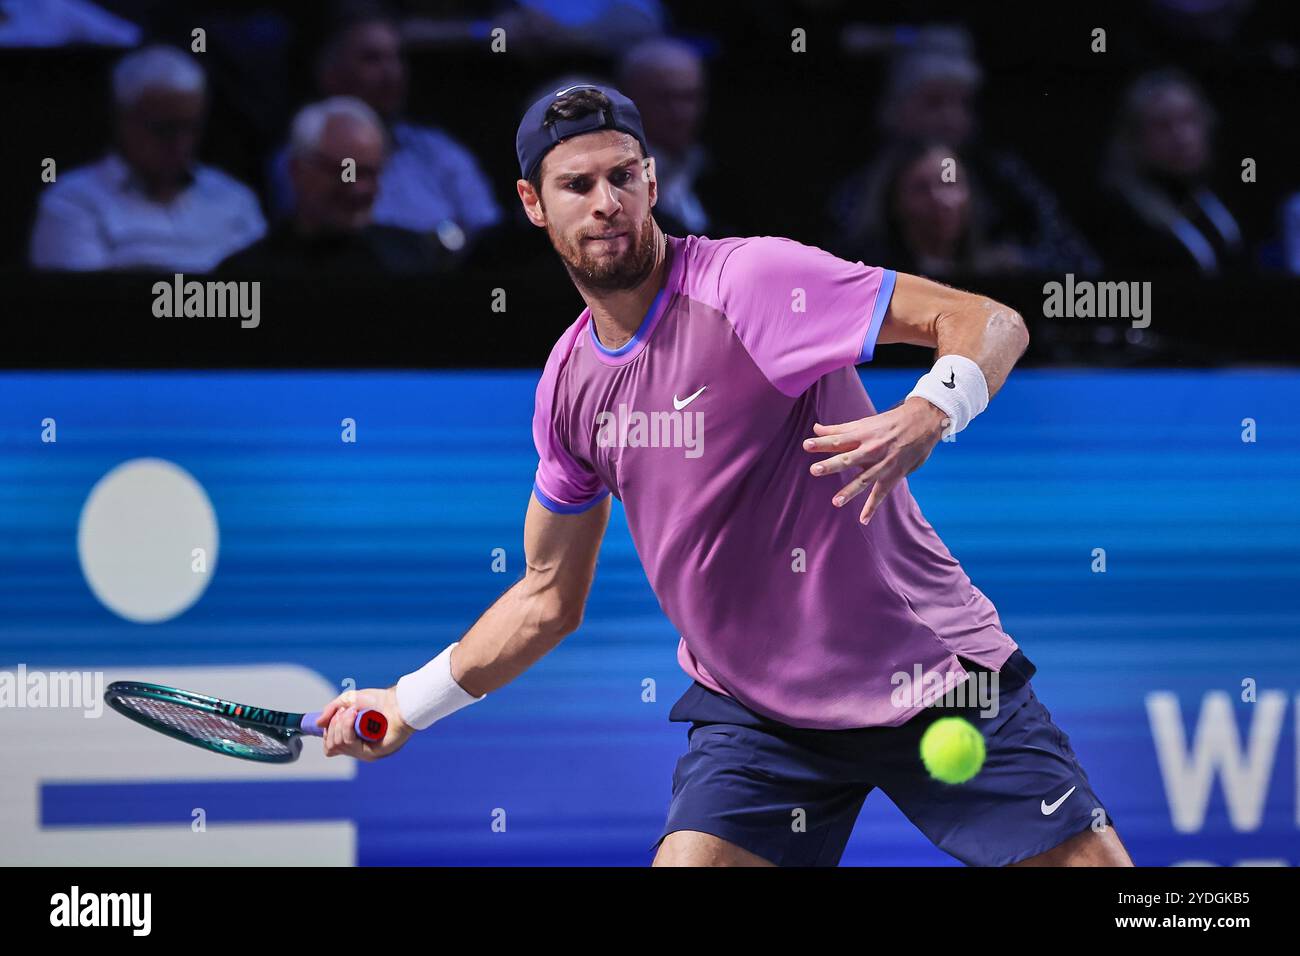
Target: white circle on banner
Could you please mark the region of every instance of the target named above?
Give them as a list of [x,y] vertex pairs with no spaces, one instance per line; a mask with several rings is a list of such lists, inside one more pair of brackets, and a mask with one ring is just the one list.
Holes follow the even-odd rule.
[[78,552],[82,570],[92,592],[108,608],[125,619],[140,623],[156,623],[174,618],[195,603],[207,587],[217,566],[218,530],[214,509],[202,486],[185,470],[164,459],[143,458],[126,461],[105,474],[93,487],[81,512],[78,533]]

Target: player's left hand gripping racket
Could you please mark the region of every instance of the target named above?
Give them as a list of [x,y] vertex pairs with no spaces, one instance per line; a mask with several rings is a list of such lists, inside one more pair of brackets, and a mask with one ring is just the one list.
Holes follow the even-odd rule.
[[[295,761],[301,752],[301,735],[324,736],[325,729],[315,726],[321,710],[305,714],[269,710],[157,684],[118,681],[110,684],[103,695],[106,703],[121,714],[145,726],[172,737],[218,753],[261,762],[285,763]],[[358,736],[372,743],[384,740],[389,723],[381,711],[366,710],[358,714],[355,726]]]

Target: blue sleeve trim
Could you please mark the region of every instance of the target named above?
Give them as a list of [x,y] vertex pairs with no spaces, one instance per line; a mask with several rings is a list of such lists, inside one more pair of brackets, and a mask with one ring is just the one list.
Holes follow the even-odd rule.
[[590,501],[580,504],[570,504],[558,502],[544,494],[534,481],[533,492],[539,503],[552,512],[560,514],[577,514],[585,512],[605,498],[611,493],[608,488],[604,488]]
[[867,363],[872,359],[876,342],[893,293],[897,273],[893,270],[883,270],[881,279],[869,325],[862,347],[855,364]]

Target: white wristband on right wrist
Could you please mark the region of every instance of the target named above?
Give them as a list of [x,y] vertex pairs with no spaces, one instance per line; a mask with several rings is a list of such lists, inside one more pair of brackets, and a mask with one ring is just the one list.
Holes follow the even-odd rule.
[[463,689],[451,675],[451,652],[458,642],[450,645],[440,654],[417,671],[408,674],[399,679],[396,686],[398,708],[404,721],[417,730],[423,730],[437,721],[464,707],[483,699],[486,695],[476,698]]

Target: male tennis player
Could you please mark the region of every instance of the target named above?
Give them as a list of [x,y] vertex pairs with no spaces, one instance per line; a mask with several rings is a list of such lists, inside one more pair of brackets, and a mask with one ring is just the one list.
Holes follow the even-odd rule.
[[[390,689],[344,693],[326,710],[326,753],[371,759],[393,753],[415,732],[509,683],[580,625],[613,495],[619,498],[653,590],[681,636],[677,659],[694,681],[669,718],[690,723],[688,752],[678,762],[656,865],[835,865],[867,793],[878,786],[934,844],[968,865],[1132,865],[1069,743],[1028,684],[1035,668],[1001,627],[996,609],[969,579],[921,514],[904,478],[924,462],[948,428],[957,433],[988,405],[1028,343],[1024,322],[1011,308],[913,276],[851,262],[784,238],[680,238],[663,235],[652,216],[657,186],[635,105],[613,88],[579,85],[545,96],[528,110],[517,132],[518,194],[530,221],[544,228],[588,307],[554,345],[537,389],[533,433],[540,459],[525,521],[526,575],[485,612],[462,639]],[[979,775],[957,786],[932,779],[917,754],[920,735],[935,719],[966,716],[984,736],[987,756]],[[854,367],[891,341],[934,347],[939,359],[900,405],[877,414]],[[898,692],[915,675],[944,688],[977,675],[998,687],[993,707]],[[383,709],[392,729],[381,746],[359,742],[352,727],[358,706]],[[845,505],[867,492],[860,515]]]

